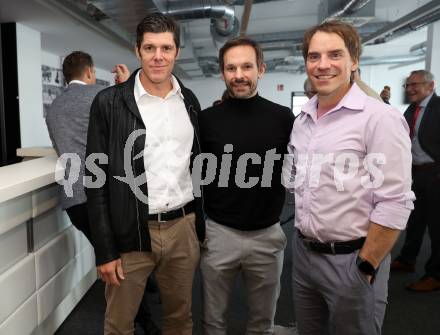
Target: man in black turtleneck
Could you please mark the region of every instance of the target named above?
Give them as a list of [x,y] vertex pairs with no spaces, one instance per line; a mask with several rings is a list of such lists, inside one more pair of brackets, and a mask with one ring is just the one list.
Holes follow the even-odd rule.
[[208,171],[213,165],[207,163],[206,176],[215,174],[213,181],[204,187],[204,207],[208,218],[206,222],[206,241],[202,247],[201,262],[204,306],[203,327],[205,335],[226,335],[226,312],[230,294],[234,286],[237,274],[241,271],[246,285],[248,297],[248,313],[247,334],[272,334],[274,330],[274,319],[280,288],[280,282],[286,237],[279,223],[279,216],[283,205],[285,192],[281,182],[282,164],[293,123],[293,115],[289,109],[262,98],[257,92],[257,83],[265,71],[262,50],[256,42],[247,38],[237,38],[227,42],[220,50],[219,59],[222,78],[225,82],[230,98],[200,113],[199,121],[202,151],[211,155],[211,160],[216,163],[215,171]]

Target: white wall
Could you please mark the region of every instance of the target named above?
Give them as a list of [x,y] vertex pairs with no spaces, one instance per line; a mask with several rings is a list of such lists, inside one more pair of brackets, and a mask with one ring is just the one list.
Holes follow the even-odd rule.
[[41,64],[56,68],[61,68],[61,65],[60,56],[41,50]]
[[[271,73],[265,75],[259,84],[260,91],[260,95],[272,101],[290,108],[291,106],[291,93],[294,91],[303,91],[303,85],[306,78],[306,74],[275,73]],[[278,83],[284,85],[284,91],[277,91],[277,87]]]
[[[44,50],[41,50],[41,64],[44,65],[50,66],[55,68],[62,69],[62,65],[61,58],[67,55],[56,55],[52,53],[48,52]],[[108,81],[111,85],[114,81],[113,74],[111,73],[111,69],[105,69],[98,67],[100,65],[98,64],[95,66],[97,78],[100,79]],[[91,55],[92,57],[93,59],[93,55]]]
[[[428,30],[427,53],[426,70],[430,71],[434,75],[434,79],[439,83],[440,77],[440,61],[439,63],[440,55],[440,21],[437,21],[429,26]],[[437,83],[437,88],[440,87]],[[439,92],[438,88],[437,93]]]
[[391,87],[391,97],[390,102],[392,106],[396,107],[402,114],[408,106],[404,104],[404,97],[405,93],[402,86],[411,71],[425,68],[425,61],[418,63],[399,67],[394,69],[390,69],[390,65],[381,65],[365,67],[362,67],[362,79],[372,88],[379,93],[380,93],[384,85],[387,85]]
[[39,32],[19,23],[16,24],[17,46],[18,86],[19,98],[20,121],[21,137],[21,147],[43,146],[47,146],[51,144],[43,117],[42,85],[41,74],[41,56],[40,52],[41,44],[41,37]]

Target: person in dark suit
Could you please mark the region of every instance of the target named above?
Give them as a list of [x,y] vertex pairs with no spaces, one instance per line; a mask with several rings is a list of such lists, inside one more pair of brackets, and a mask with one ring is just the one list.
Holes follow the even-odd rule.
[[404,86],[408,97],[411,103],[404,115],[409,125],[412,144],[412,151],[413,163],[412,167],[413,177],[413,183],[412,188],[416,196],[415,207],[409,219],[404,244],[399,256],[391,263],[391,270],[396,271],[414,272],[416,259],[420,249],[425,231],[427,226],[431,242],[431,255],[425,266],[425,275],[420,279],[406,287],[410,290],[420,292],[428,292],[440,289],[440,212],[438,208],[440,201],[440,98],[434,92],[434,77],[430,72],[423,70],[412,71]]
[[[87,133],[89,122],[90,108],[95,96],[106,87],[96,84],[96,77],[93,59],[89,54],[81,51],[74,51],[64,58],[63,65],[63,74],[68,85],[62,95],[56,98],[51,105],[46,116],[46,122],[51,140],[58,156],[65,154],[75,154],[79,159],[79,176],[76,182],[72,184],[72,194],[67,194],[63,189],[61,193],[61,206],[67,213],[73,225],[85,235],[90,242],[91,236],[87,208],[87,200],[83,185],[84,165],[86,153]],[[144,298],[136,317],[136,321],[146,334],[160,334],[160,332],[152,321],[149,307],[147,302]],[[113,70],[116,84],[126,81],[130,74],[126,66],[118,63]],[[66,172],[66,176],[70,176],[70,169],[74,169],[72,160]]]

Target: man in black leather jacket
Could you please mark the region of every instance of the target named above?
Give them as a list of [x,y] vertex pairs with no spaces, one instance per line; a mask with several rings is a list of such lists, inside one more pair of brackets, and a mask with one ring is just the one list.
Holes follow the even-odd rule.
[[163,334],[192,334],[191,299],[193,276],[199,260],[199,242],[204,240],[205,231],[201,198],[194,197],[190,171],[194,158],[200,151],[197,118],[200,106],[196,97],[171,73],[179,50],[179,29],[173,18],[156,12],[144,18],[137,27],[136,54],[141,63],[141,69],[134,72],[126,82],[99,92],[92,105],[88,133],[86,173],[89,216],[99,276],[106,282],[106,295],[107,305],[104,334],[132,334],[133,322],[148,276],[154,271],[159,286],[163,309]]

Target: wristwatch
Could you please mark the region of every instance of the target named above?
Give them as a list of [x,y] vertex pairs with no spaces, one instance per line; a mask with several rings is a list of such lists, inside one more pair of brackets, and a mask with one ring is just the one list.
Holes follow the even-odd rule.
[[358,256],[356,260],[356,263],[360,271],[366,275],[371,276],[372,276],[371,284],[373,281],[377,271],[371,263],[364,259],[359,256]]

